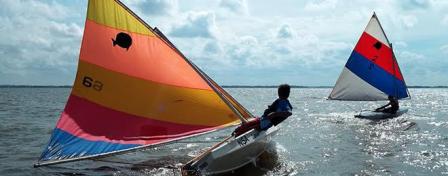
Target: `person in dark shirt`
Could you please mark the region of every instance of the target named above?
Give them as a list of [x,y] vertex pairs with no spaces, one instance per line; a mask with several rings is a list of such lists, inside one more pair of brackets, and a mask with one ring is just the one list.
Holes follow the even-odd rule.
[[[389,103],[376,109],[375,112],[381,112],[394,114],[398,111],[399,107],[399,103],[397,99],[394,97],[389,95],[388,97],[389,101]],[[389,106],[391,107],[388,107]]]
[[274,101],[264,112],[261,118],[260,119],[260,128],[261,130],[265,130],[269,128],[273,125],[275,126],[282,122],[283,121],[292,114],[292,107],[288,99],[290,92],[290,86],[287,84],[283,84],[278,87],[278,94],[279,98]]
[[243,124],[232,133],[236,136],[241,134],[252,129],[262,130],[266,130],[271,127],[277,125],[283,121],[288,117],[292,115],[292,106],[288,99],[290,92],[290,86],[287,84],[283,84],[278,87],[278,94],[279,98],[277,99],[266,109],[261,117],[257,118]]

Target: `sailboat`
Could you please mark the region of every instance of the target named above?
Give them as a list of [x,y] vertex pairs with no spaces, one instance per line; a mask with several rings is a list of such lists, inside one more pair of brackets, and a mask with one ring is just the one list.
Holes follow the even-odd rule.
[[[180,52],[159,29],[150,26],[118,0],[89,0],[84,32],[81,47],[76,78],[71,92],[65,107],[53,131],[49,142],[34,167],[50,165],[88,159],[93,159],[167,144],[212,132],[244,123],[254,116],[198,67]],[[208,164],[212,169],[202,164],[200,170],[210,172],[218,172],[241,167],[240,165],[234,165],[215,167],[212,162],[220,160],[216,155],[206,157],[221,151],[220,156],[226,156],[231,153],[230,149],[243,149],[244,145],[232,146],[224,144],[242,143],[242,138],[246,138],[245,145],[251,144],[256,133],[257,141],[269,139],[267,136],[273,132],[274,128],[259,135],[253,130],[237,138],[233,137],[228,138],[214,147],[215,151],[206,151],[200,158],[213,158]],[[225,162],[235,159],[241,160],[235,163],[243,164],[262,152],[263,148],[259,148],[254,154],[247,158],[235,157],[226,159]],[[197,157],[194,161],[201,160]],[[193,163],[190,168],[195,168]]]
[[[371,18],[343,69],[328,99],[333,100],[356,101],[376,101],[387,100],[389,95],[399,99],[410,98],[406,84],[393,51],[392,45],[389,41],[374,11]],[[405,113],[408,109],[400,109],[397,113],[393,114],[378,112],[362,112],[355,117],[378,119],[395,117]]]

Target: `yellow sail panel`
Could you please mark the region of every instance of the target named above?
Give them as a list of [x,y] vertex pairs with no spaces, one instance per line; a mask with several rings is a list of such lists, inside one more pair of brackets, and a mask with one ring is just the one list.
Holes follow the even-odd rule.
[[95,21],[97,23],[110,27],[117,29],[135,33],[147,35],[154,36],[154,33],[140,21],[136,18],[126,9],[124,7],[114,0],[89,0],[88,8],[87,19]]
[[[72,94],[111,109],[142,117],[168,122],[193,125],[214,126],[231,123],[238,120],[238,116],[226,105],[214,91],[173,86],[156,83],[114,72],[80,60],[78,68],[78,72]],[[89,88],[89,81],[93,85]],[[97,85],[95,86],[95,80]]]

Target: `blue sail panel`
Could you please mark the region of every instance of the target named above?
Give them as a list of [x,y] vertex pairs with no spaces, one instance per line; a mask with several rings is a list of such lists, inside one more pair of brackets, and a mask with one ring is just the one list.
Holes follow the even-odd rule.
[[399,99],[405,98],[409,96],[407,90],[405,83],[397,78],[366,58],[361,55],[355,51],[353,51],[347,63],[346,62],[346,67],[352,72],[363,80],[387,95],[391,95],[396,97]]

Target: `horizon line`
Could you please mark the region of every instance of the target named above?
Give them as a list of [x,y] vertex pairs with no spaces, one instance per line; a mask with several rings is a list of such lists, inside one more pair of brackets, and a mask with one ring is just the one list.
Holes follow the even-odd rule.
[[[4,85],[0,85],[0,88],[71,88],[74,86],[70,85],[24,85],[16,84],[18,85],[10,84],[12,85],[6,84],[2,84]],[[279,86],[277,85],[223,85],[220,87],[227,88],[276,88]],[[291,88],[332,88],[335,86],[325,86],[305,85],[290,85]],[[417,85],[418,86],[414,85],[412,86],[408,86],[408,88],[448,88],[448,86],[439,85],[437,86]]]

